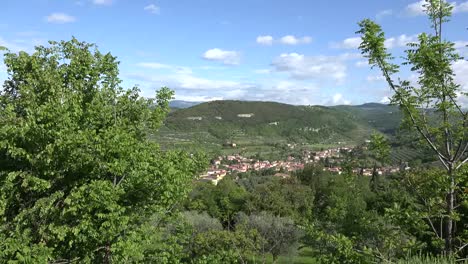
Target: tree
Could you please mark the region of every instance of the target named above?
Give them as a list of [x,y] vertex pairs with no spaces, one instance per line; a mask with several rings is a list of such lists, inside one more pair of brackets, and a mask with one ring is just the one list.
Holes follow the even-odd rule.
[[369,145],[369,150],[371,151],[375,158],[377,160],[383,164],[387,162],[390,154],[390,146],[388,142],[388,141],[383,134],[377,133],[372,133],[370,142],[371,141]]
[[192,177],[200,167],[199,163],[184,152],[161,152],[156,143],[148,140],[148,133],[158,128],[169,110],[168,102],[174,95],[167,87],[157,91],[156,100],[140,97],[138,87],[126,90],[120,86],[121,81],[118,77],[118,61],[110,53],[104,54],[99,52],[94,44],[84,43],[74,38],[70,41],[51,42],[49,47],[37,46],[33,54],[5,52],[4,60],[9,76],[0,92],[0,260],[41,263],[75,262],[86,263],[105,263],[123,261],[126,255],[141,251],[147,234],[141,229],[153,214],[167,215],[187,193]]
[[379,68],[394,93],[391,103],[399,105],[404,115],[404,123],[418,132],[420,137],[438,158],[445,170],[449,179],[446,194],[446,211],[444,236],[445,242],[445,249],[447,253],[453,252],[454,230],[454,221],[457,217],[456,206],[456,197],[459,190],[459,182],[457,178],[457,171],[468,161],[467,112],[462,108],[457,100],[458,95],[466,95],[454,81],[454,73],[451,67],[452,63],[461,59],[454,48],[454,44],[444,39],[442,30],[443,24],[449,21],[453,6],[444,0],[426,0],[424,6],[434,32],[433,34],[422,33],[418,37],[417,43],[409,43],[404,64],[411,66],[411,70],[419,75],[417,85],[402,79],[395,80],[394,76],[399,72],[399,66],[391,62],[393,58],[384,45],[385,35],[380,26],[367,18],[359,23],[360,29],[357,33],[362,35],[361,51],[368,58],[370,66]]
[[[384,135],[377,133],[373,133],[371,136],[371,141],[369,145],[369,149],[372,153],[376,160],[380,162],[383,165],[388,161],[390,153],[390,146],[387,140]],[[372,176],[371,181],[371,190],[377,190],[379,183],[379,176],[377,170],[377,165],[374,161]]]
[[290,218],[275,216],[265,212],[261,212],[261,213],[248,216],[242,213],[239,213],[236,228],[245,232],[249,230],[255,230],[262,238],[259,244],[259,250],[265,260],[266,254],[270,253],[273,257],[273,262],[275,264],[280,254],[286,253],[298,246],[297,244],[301,236],[301,234]]
[[275,177],[267,176],[267,182],[255,184],[245,205],[245,211],[249,213],[258,213],[265,211],[270,213],[276,216],[289,217],[295,220],[303,218],[309,218],[312,214],[314,193],[312,191],[310,187],[288,180],[281,180]]
[[213,184],[205,182],[196,183],[193,191],[189,194],[190,200],[186,201],[185,207],[189,210],[206,211],[211,216],[219,219],[224,227],[231,228],[233,224],[234,217],[236,214],[244,209],[245,203],[248,196],[248,192],[243,187],[238,185],[232,178],[231,176],[227,176],[215,186]]

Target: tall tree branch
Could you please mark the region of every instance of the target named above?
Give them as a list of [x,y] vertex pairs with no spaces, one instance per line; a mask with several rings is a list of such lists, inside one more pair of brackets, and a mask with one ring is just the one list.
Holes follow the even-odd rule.
[[387,70],[384,66],[384,62],[382,58],[377,58],[377,63],[379,67],[383,73],[386,80],[389,85],[393,91],[398,94],[400,98],[401,104],[405,109],[409,116],[414,126],[423,137],[430,146],[432,150],[436,153],[439,159],[447,170],[449,170],[449,167],[447,163],[448,159],[441,153],[429,137],[428,137],[417,123],[415,118],[406,102],[403,99],[403,98],[399,92],[396,88]]

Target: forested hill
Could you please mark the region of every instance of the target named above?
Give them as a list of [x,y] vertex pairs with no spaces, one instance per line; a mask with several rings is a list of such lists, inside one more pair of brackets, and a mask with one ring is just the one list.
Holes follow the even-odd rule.
[[390,134],[398,127],[400,118],[398,110],[394,107],[381,104],[368,104],[357,106],[336,106],[332,107],[318,106],[297,106],[273,102],[232,101],[227,100],[223,101],[214,101],[200,104],[184,109],[180,109],[171,113],[165,123],[167,130],[190,133],[200,131],[207,132],[212,136],[219,139],[227,140],[235,134],[241,133],[247,136],[260,136],[276,138],[282,138],[295,141],[322,142],[361,141],[368,137],[373,130],[377,130]]

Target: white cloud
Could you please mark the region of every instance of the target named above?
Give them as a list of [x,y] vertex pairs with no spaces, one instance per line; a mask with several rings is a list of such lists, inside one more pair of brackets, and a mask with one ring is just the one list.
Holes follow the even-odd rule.
[[285,103],[296,105],[303,105],[320,104],[321,101],[324,101],[323,94],[317,87],[315,84],[293,81],[275,80],[263,85],[259,88],[249,91],[248,97],[253,100],[272,101],[280,102]]
[[282,54],[273,61],[272,66],[279,72],[288,72],[293,79],[301,79],[330,78],[339,82],[343,81],[346,76],[346,72],[347,68],[342,59],[338,57],[320,56],[310,56],[310,57],[295,53],[291,53],[287,54]]
[[36,37],[42,35],[42,33],[38,31],[20,31],[22,32],[17,32],[16,35],[20,37]]
[[385,77],[381,75],[369,75],[371,76],[367,76],[366,80],[369,82],[371,82],[384,81],[385,79]]
[[408,43],[417,42],[418,37],[419,36],[415,35],[408,36],[404,34],[397,37],[392,37],[385,40],[385,44],[384,42],[386,48],[390,49],[398,47],[403,47],[407,46]]
[[1,37],[0,38],[0,46],[2,46],[7,48],[11,51],[13,52],[26,51],[30,51],[30,49],[16,43],[11,42],[6,40]]
[[182,66],[177,66],[159,63],[157,62],[141,62],[136,64],[139,67],[156,70],[169,70],[174,72],[178,74],[192,74],[193,72],[191,68]]
[[386,96],[382,98],[379,102],[383,104],[389,104],[391,100],[389,96]]
[[280,80],[280,81],[273,85],[271,89],[281,92],[285,92],[302,91],[310,91],[315,90],[317,89],[316,85],[299,83],[291,81]]
[[113,0],[93,0],[93,4],[98,5],[111,5],[113,2]]
[[62,24],[75,22],[76,20],[76,18],[70,15],[63,13],[52,13],[52,14],[46,17],[46,21],[50,23]]
[[424,15],[425,13],[425,9],[424,4],[425,6],[426,2],[425,0],[420,0],[422,1],[415,2],[408,5],[407,5],[405,10],[407,14],[411,16],[415,16]]
[[368,61],[362,60],[361,61],[357,61],[355,64],[356,67],[361,68],[365,67],[369,67]]
[[393,10],[389,9],[381,11],[376,14],[376,19],[378,20],[382,20],[384,17],[389,16],[393,14]]
[[337,93],[333,95],[331,102],[331,104],[336,105],[347,105],[351,104],[351,101],[344,99],[343,95],[341,93]]
[[349,60],[362,59],[364,58],[362,54],[360,53],[344,53],[337,56],[335,57],[338,58],[340,60]]
[[466,48],[468,45],[468,41],[456,41],[455,40],[454,45],[455,43],[454,48],[458,49],[462,48]]
[[[154,89],[164,86],[169,87],[175,91],[177,100],[198,101],[225,100],[229,99],[242,100],[251,100],[272,101],[300,105],[323,104],[333,104],[332,99],[332,95],[325,90],[318,88],[323,87],[323,83],[314,81],[291,79],[284,76],[273,75],[268,78],[262,79],[255,83],[249,83],[241,77],[235,77],[231,75],[230,80],[222,77],[216,78],[211,74],[206,76],[204,71],[197,73],[188,70],[184,71],[179,69],[191,69],[187,67],[178,66],[156,62],[142,62],[135,65],[145,70],[139,72],[138,69],[132,74],[124,73],[126,79],[140,84],[141,89],[144,96],[150,97],[154,96]],[[350,103],[349,101],[342,98],[337,101],[341,104]],[[274,69],[259,69],[264,73],[274,71]],[[332,60],[342,60],[341,56],[336,56]],[[195,67],[194,71],[201,67]]]
[[466,58],[467,56],[468,58],[468,41],[456,41],[455,40],[454,45],[455,43],[454,48],[457,49],[458,53],[462,56]]
[[207,50],[203,55],[202,57],[207,60],[217,61],[221,61],[222,62],[226,65],[238,65],[240,62],[240,53],[236,51],[226,51],[218,48],[214,48],[214,49]]
[[468,61],[464,60],[459,60],[455,62],[454,62],[452,66],[452,68],[456,76],[455,79],[456,82],[467,89],[467,93],[468,91]]
[[351,38],[346,38],[346,39],[339,43],[332,43],[330,46],[333,48],[346,49],[355,49],[359,48],[360,45],[362,40],[361,37],[349,37]]
[[256,40],[257,43],[263,45],[267,45],[271,46],[273,44],[273,40],[274,40],[272,36],[268,35],[260,35],[262,36],[258,36]]
[[205,102],[218,100],[222,100],[225,98],[221,97],[213,97],[197,95],[180,95],[176,94],[175,97],[176,100],[190,101],[193,102]]
[[206,66],[201,66],[197,67],[198,69],[205,70],[211,70],[209,71],[217,70],[217,71],[221,70],[225,70],[227,68],[223,66],[219,66],[205,65]]
[[468,1],[458,4],[455,3],[455,6],[453,12],[456,13],[468,12]]
[[[425,10],[427,9],[423,6],[427,4],[428,3],[424,0],[420,0],[422,1],[415,2],[408,5],[405,10],[406,14],[412,16],[418,16],[425,15]],[[461,3],[453,2],[449,2],[453,7],[453,13],[459,13],[468,12],[468,1],[466,1]]]
[[138,63],[137,66],[142,67],[154,69],[168,69],[172,68],[172,66],[165,64],[158,63],[154,62],[141,62],[143,63]]
[[189,67],[180,66],[173,68],[173,71],[177,74],[193,74],[193,72],[191,68]]
[[153,14],[159,14],[160,12],[160,7],[155,5],[156,4],[151,4],[146,6],[145,5],[144,10],[149,12]]
[[6,67],[3,63],[4,62],[0,63],[0,75],[2,73],[6,73],[7,72],[7,68]]
[[280,40],[280,43],[287,45],[291,45],[306,44],[311,43],[312,39],[311,37],[307,36],[301,37],[303,38],[298,38],[292,35],[285,35],[287,36],[283,36]]
[[161,75],[140,73],[132,74],[127,75],[131,78],[149,83],[158,84],[158,86],[164,86],[166,85],[175,89],[179,88],[180,89],[199,91],[218,90],[231,90],[235,89],[246,88],[250,86],[236,81],[224,80],[218,80],[208,79],[200,77],[195,76],[192,71],[178,71],[177,68],[188,68],[186,67],[181,67],[173,66],[174,71],[170,74]]
[[[325,101],[325,97],[320,91],[315,83],[295,80],[269,79],[262,83],[246,83],[238,80],[216,79],[210,79],[199,76],[191,72],[179,72],[175,69],[184,67],[175,66],[159,63],[151,63],[139,63],[138,66],[144,67],[151,72],[125,74],[127,79],[134,80],[141,84],[142,94],[149,97],[154,96],[153,90],[163,86],[167,86],[176,91],[176,99],[190,101],[204,101],[233,99],[246,100],[251,100],[274,101],[293,104],[318,104]],[[164,73],[158,74],[159,68],[168,69],[169,73]]]
[[[417,35],[411,35],[409,36],[405,34],[396,37],[392,37],[385,40],[385,46],[390,49],[392,48],[399,47],[405,47],[408,43],[417,41]],[[331,48],[344,49],[358,49],[361,43],[361,37],[349,37],[351,38],[347,38],[342,41],[337,43],[335,42],[331,43],[330,46]]]
[[258,69],[253,71],[255,72],[253,73],[260,74],[267,74],[271,73],[271,70],[269,69]]
[[284,36],[279,39],[275,40],[273,36],[267,35],[261,35],[256,38],[256,42],[261,45],[265,45],[270,46],[274,44],[274,43],[278,43],[286,45],[291,45],[308,44],[312,42],[312,38],[308,36],[301,37],[297,37],[293,35],[288,35]]
[[[468,93],[468,75],[466,74],[468,71],[468,61],[464,60],[459,60],[455,62],[454,62],[452,66],[452,68],[456,76],[455,77],[455,82],[461,86],[461,90],[466,93]],[[464,107],[468,107],[468,97],[460,94],[458,99],[459,101]]]
[[234,81],[220,80],[214,80],[202,78],[191,75],[186,74],[178,75],[178,80],[175,80],[176,86],[181,88],[188,89],[193,89],[200,90],[198,89],[211,90],[218,90],[238,88],[242,86],[242,84],[238,82]]

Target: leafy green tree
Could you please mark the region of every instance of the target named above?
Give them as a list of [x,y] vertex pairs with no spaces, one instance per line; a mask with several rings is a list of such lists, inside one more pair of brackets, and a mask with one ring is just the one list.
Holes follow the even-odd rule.
[[286,180],[281,180],[273,176],[266,176],[270,179],[267,182],[255,185],[245,205],[245,211],[249,213],[258,213],[265,211],[277,216],[289,217],[295,220],[302,218],[308,218],[312,216],[314,194],[311,190],[310,187]]
[[419,75],[417,85],[402,79],[395,80],[395,76],[399,71],[399,66],[391,62],[393,58],[384,45],[385,35],[380,26],[367,18],[359,23],[360,29],[357,33],[362,35],[361,51],[369,60],[369,64],[380,69],[388,84],[393,91],[392,103],[400,106],[404,116],[404,123],[418,132],[420,137],[438,158],[440,162],[445,169],[449,184],[446,188],[446,210],[444,226],[445,249],[447,253],[453,252],[454,246],[454,228],[457,217],[457,193],[459,189],[459,181],[457,177],[457,172],[468,160],[468,137],[467,132],[468,114],[460,105],[456,98],[461,94],[465,94],[454,80],[454,73],[451,67],[452,63],[460,59],[453,43],[445,40],[442,29],[444,24],[449,21],[453,6],[445,0],[426,0],[424,6],[434,33],[430,34],[425,33],[419,34],[417,43],[409,43],[404,65],[410,65],[412,71]]
[[95,45],[77,41],[74,37],[71,41],[51,42],[49,47],[38,46],[32,54],[6,52],[3,58],[9,75],[0,92],[0,262],[15,261],[23,263],[70,262],[90,263],[131,262],[125,257],[132,252],[142,252],[148,234],[142,231],[149,218],[154,214],[169,215],[176,204],[187,194],[192,177],[200,168],[200,163],[184,152],[161,152],[157,144],[147,139],[148,132],[158,128],[169,110],[168,102],[174,95],[167,87],[157,92],[155,100],[141,97],[137,87],[126,90],[120,86],[118,62],[110,53],[104,54],[98,51]]
[[195,211],[187,211],[183,213],[186,223],[187,221],[194,230],[194,233],[198,233],[205,232],[211,230],[222,230],[223,228],[219,220],[210,216],[205,212],[199,213]]
[[[383,134],[376,133],[372,133],[370,142],[371,141],[369,145],[369,149],[377,161],[379,161],[383,165],[388,162],[391,149],[388,141]],[[377,165],[374,161],[373,171],[371,181],[371,189],[375,191],[379,188],[379,176],[377,170]]]
[[297,249],[299,240],[301,236],[299,229],[295,226],[293,221],[290,218],[277,216],[264,212],[257,214],[253,214],[248,216],[242,213],[238,215],[236,229],[245,231],[254,230],[258,232],[262,239],[260,241],[258,250],[262,254],[264,261],[267,253],[273,255],[273,262],[275,264],[280,254],[286,253],[292,250]]
[[377,160],[383,164],[387,162],[388,162],[389,157],[391,149],[390,150],[390,145],[388,141],[383,134],[377,133],[372,133],[370,142],[371,141],[369,145],[369,149],[373,154]]
[[[395,187],[411,195],[402,194],[397,199],[393,199],[393,204],[389,206],[385,209],[387,218],[390,222],[394,223],[402,228],[402,232],[407,232],[412,234],[418,238],[418,240],[425,244],[425,247],[428,253],[439,253],[444,250],[443,225],[443,219],[445,215],[446,208],[445,207],[446,203],[445,199],[446,192],[444,188],[449,180],[440,169],[431,169],[429,170],[414,170],[405,174],[400,183]],[[388,200],[392,199],[387,197]]]
[[245,203],[248,196],[248,192],[243,187],[238,185],[229,175],[222,180],[215,186],[210,183],[202,182],[195,185],[194,190],[190,193],[189,198],[185,205],[188,210],[205,211],[210,215],[217,218],[222,222],[223,226],[229,229],[234,225],[234,218],[236,214],[244,209]]
[[[386,188],[376,194],[369,189],[369,178],[356,175],[351,172],[345,172],[340,175],[334,175],[326,177],[323,175],[320,184],[314,184],[315,193],[313,209],[313,217],[301,223],[305,228],[306,234],[303,243],[313,249],[324,263],[367,263],[391,261],[406,254],[406,250],[420,250],[419,244],[415,243],[415,237],[405,232],[398,226],[399,222],[393,223],[387,220],[384,215],[384,208],[377,208],[381,205],[389,206],[385,202],[391,203],[387,198],[396,199],[391,192],[387,193]],[[395,196],[399,197],[400,193],[396,193]],[[304,174],[301,178],[306,178]]]

